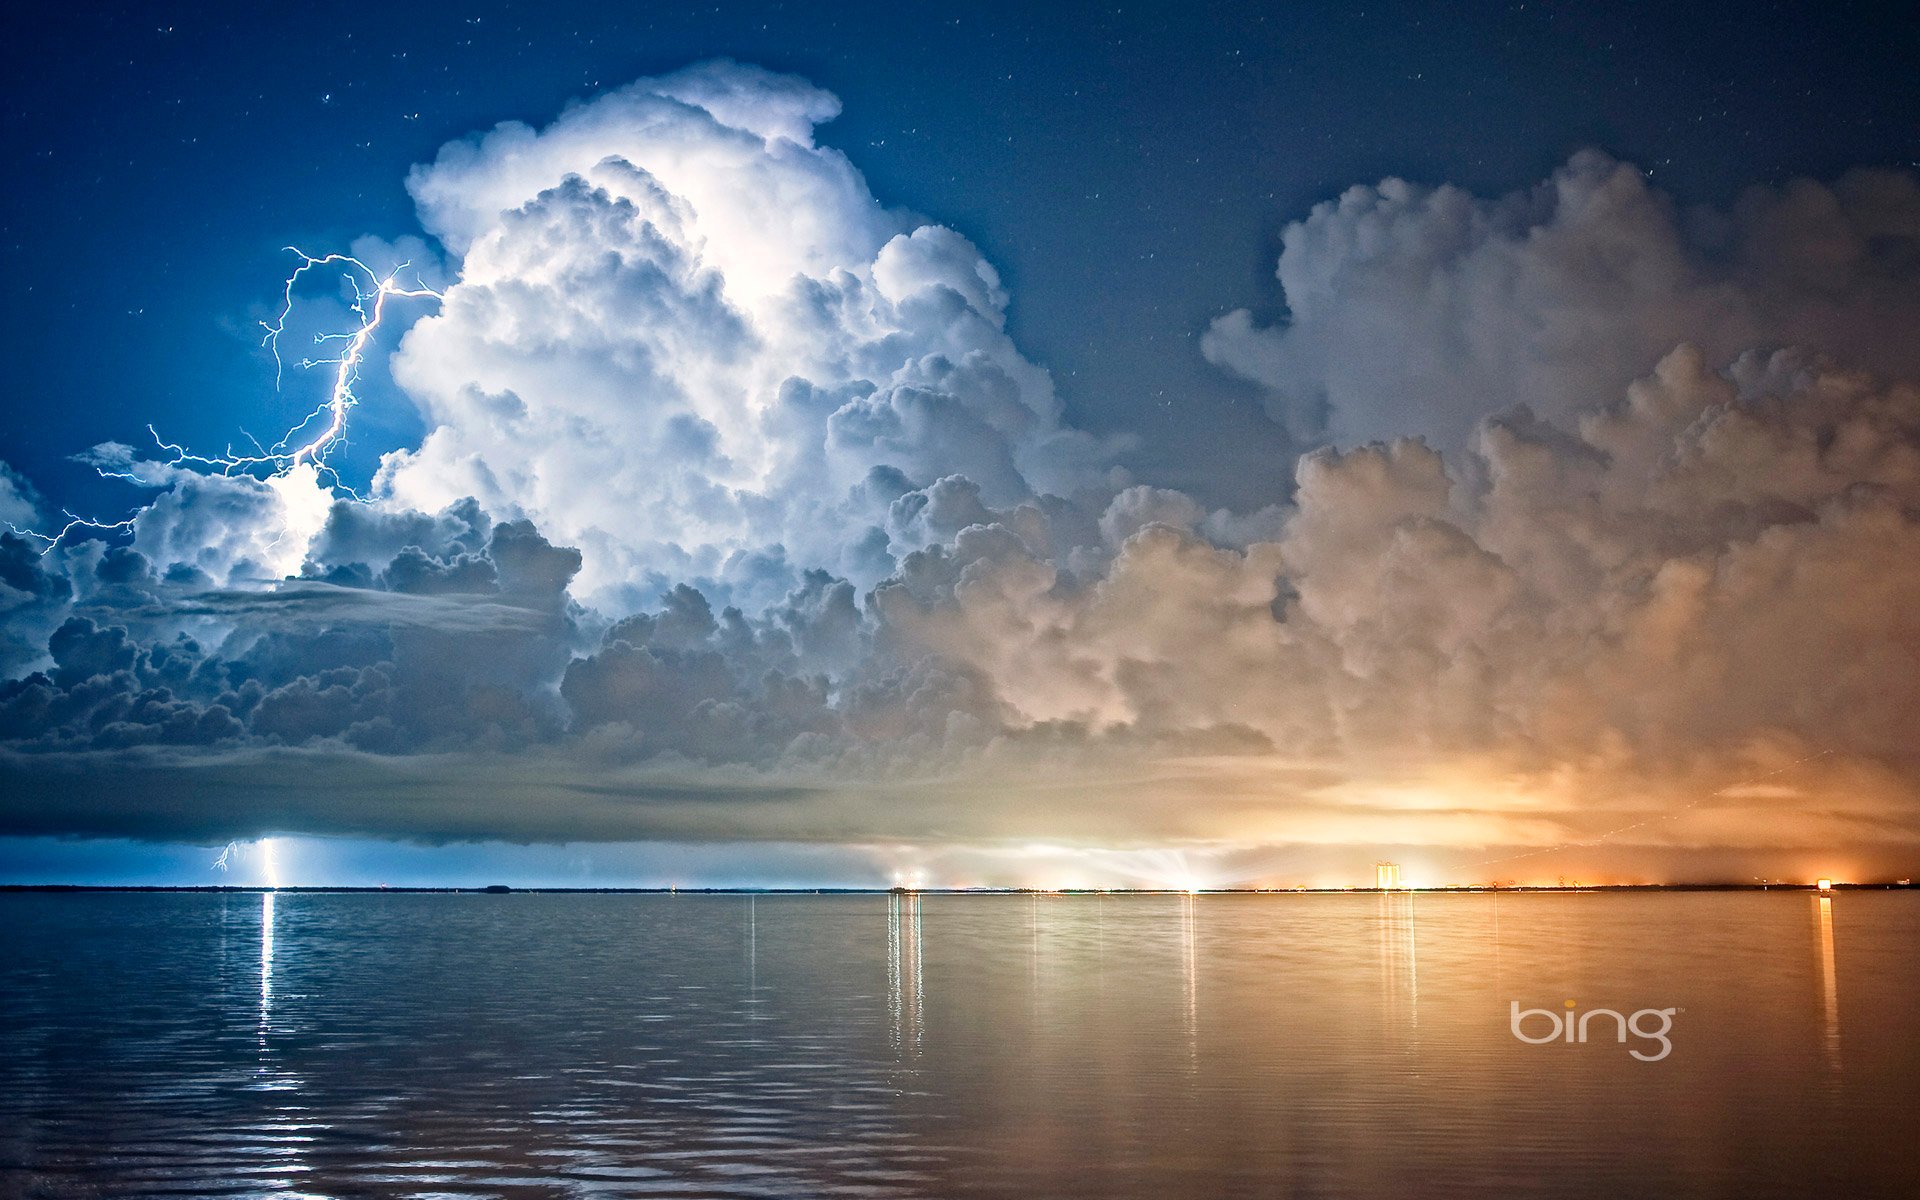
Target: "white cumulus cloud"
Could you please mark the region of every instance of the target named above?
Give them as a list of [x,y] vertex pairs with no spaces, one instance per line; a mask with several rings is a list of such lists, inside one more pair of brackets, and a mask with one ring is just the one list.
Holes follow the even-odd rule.
[[388,458],[377,485],[388,500],[431,511],[471,495],[493,510],[524,514],[586,555],[581,595],[650,600],[670,578],[705,577],[732,594],[767,601],[795,584],[801,569],[820,566],[871,585],[914,543],[914,532],[886,519],[900,495],[961,475],[995,505],[1103,484],[1104,448],[1064,426],[1049,374],[1022,356],[1003,331],[1007,297],[994,270],[961,234],[884,208],[843,154],[813,144],[812,125],[839,112],[835,98],[793,78],[722,62],[635,84],[573,108],[544,130],[513,123],[451,146],[409,178],[426,227],[463,257],[439,312],[417,323],[394,360],[394,372],[433,427],[421,447]]
[[1687,341],[1718,362],[1752,348],[1815,347],[1859,366],[1909,376],[1920,372],[1920,285],[1920,185],[1911,175],[1856,170],[1830,187],[1802,179],[1780,188],[1753,187],[1727,211],[1681,209],[1633,166],[1589,150],[1532,189],[1485,201],[1453,186],[1425,187],[1396,178],[1350,189],[1285,228],[1277,273],[1289,314],[1279,326],[1260,326],[1245,309],[1218,318],[1202,342],[1209,359],[1269,389],[1271,412],[1299,435],[1345,445],[1414,434],[1455,449],[1464,445],[1479,417],[1523,402],[1550,418],[1568,416],[1616,395],[1675,345]]

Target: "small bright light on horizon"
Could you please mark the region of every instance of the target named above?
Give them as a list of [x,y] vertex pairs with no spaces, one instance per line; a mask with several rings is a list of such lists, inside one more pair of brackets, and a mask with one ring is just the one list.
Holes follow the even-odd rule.
[[1817,887],[1819,891],[1828,892],[1833,889],[1833,880],[1830,878],[1823,877],[1817,880]]

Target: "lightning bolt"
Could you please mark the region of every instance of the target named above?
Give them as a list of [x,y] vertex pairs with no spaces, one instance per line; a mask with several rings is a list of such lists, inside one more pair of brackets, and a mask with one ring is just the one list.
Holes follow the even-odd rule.
[[[304,370],[331,367],[333,376],[326,397],[270,447],[254,442],[254,454],[236,454],[230,444],[222,455],[201,455],[164,439],[151,424],[147,427],[159,450],[171,456],[157,461],[164,466],[198,468],[226,475],[264,470],[269,478],[283,477],[305,463],[336,490],[361,499],[325,460],[345,439],[348,414],[360,402],[355,390],[366,355],[387,315],[388,301],[416,299],[444,300],[443,293],[425,285],[415,271],[413,286],[404,286],[398,279],[412,264],[404,261],[384,276],[353,255],[331,253],[316,257],[289,245],[299,262],[283,285],[281,309],[274,320],[258,322],[263,332],[261,343],[275,358],[275,392],[281,389],[287,364],[281,353],[281,342],[296,305],[296,291],[308,272],[334,269],[353,292],[349,309],[356,322],[351,329],[316,333],[313,345],[334,351],[301,358],[295,365]],[[16,534],[41,542],[43,557],[77,530],[130,531],[138,514],[112,523],[94,520],[63,510],[68,523],[52,533],[26,529],[7,523]],[[95,468],[102,477],[146,483],[137,472]]]
[[[268,887],[279,887],[279,875],[276,839],[264,838],[251,843],[252,850],[258,855],[261,876]],[[228,874],[239,860],[247,855],[248,850],[237,841],[229,840],[209,867]]]
[[[316,258],[294,247],[285,248],[302,260],[285,282],[281,312],[273,322],[260,322],[264,335],[261,343],[275,356],[277,391],[285,371],[279,345],[295,303],[294,292],[302,276],[313,269],[338,266],[355,292],[351,309],[359,323],[352,331],[316,334],[315,345],[341,343],[343,348],[332,357],[303,358],[298,365],[304,369],[331,365],[335,372],[328,397],[261,457],[223,462],[223,468],[268,463],[280,474],[307,461],[324,470],[340,486],[338,478],[324,463],[327,453],[343,439],[348,412],[358,403],[354,388],[368,347],[384,319],[388,301],[395,298],[443,300],[444,294],[421,283],[416,271],[414,288],[401,287],[395,280],[412,264],[402,262],[383,278],[356,257],[335,253]],[[295,446],[295,438],[318,421],[320,430]]]
[[62,515],[68,519],[67,524],[51,534],[21,527],[8,521],[7,528],[16,535],[44,543],[41,553],[42,557],[53,549],[69,534],[78,529],[90,529],[101,532],[123,531],[132,529],[134,518],[130,517],[117,522],[103,522],[81,517],[63,508]]

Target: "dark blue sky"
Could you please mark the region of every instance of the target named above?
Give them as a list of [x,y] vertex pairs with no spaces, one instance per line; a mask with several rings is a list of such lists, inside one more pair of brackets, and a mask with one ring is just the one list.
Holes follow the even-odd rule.
[[[362,232],[394,237],[415,229],[403,176],[448,140],[510,118],[544,124],[569,100],[699,59],[725,55],[804,75],[841,96],[846,113],[821,133],[867,173],[876,195],[964,231],[1005,274],[1019,342],[1057,375],[1077,425],[1141,434],[1143,476],[1243,504],[1271,493],[1285,447],[1248,392],[1201,361],[1196,336],[1211,316],[1241,305],[1274,315],[1272,268],[1280,225],[1347,185],[1390,174],[1496,192],[1534,183],[1579,146],[1596,145],[1646,166],[1683,201],[1724,201],[1746,183],[1920,159],[1916,23],[1897,6],[1260,4],[996,5],[920,9],[891,4],[338,6],[317,19],[250,5],[131,10],[51,5],[16,21],[5,46],[8,185],[0,202],[0,279],[10,372],[0,455],[62,502],[117,513],[129,498],[64,459],[101,439],[140,440],[146,421],[203,448],[286,422],[264,416],[271,367],[254,347],[254,328],[287,265],[279,247],[341,248]],[[357,417],[355,465],[417,434],[404,405],[371,405]],[[1177,466],[1194,443],[1214,446],[1205,478]]]

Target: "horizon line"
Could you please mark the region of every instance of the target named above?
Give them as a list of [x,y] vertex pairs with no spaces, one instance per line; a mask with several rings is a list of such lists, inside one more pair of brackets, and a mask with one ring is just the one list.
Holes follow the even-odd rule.
[[1725,892],[1794,891],[1824,893],[1845,890],[1916,890],[1912,880],[1857,882],[1835,881],[1828,884],[1783,882],[1767,883],[1714,882],[1508,885],[1470,884],[1405,887],[1230,887],[1208,888],[1136,887],[1026,887],[696,886],[520,886],[501,884],[479,885],[299,885],[0,883],[0,893],[36,892],[41,893],[104,892],[244,894],[484,894],[779,895],[1131,895],[1224,896],[1287,895],[1636,892]]

